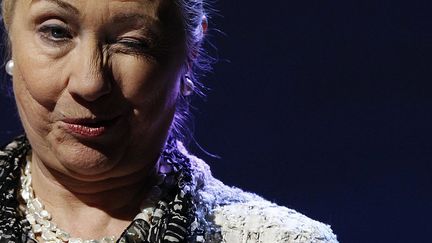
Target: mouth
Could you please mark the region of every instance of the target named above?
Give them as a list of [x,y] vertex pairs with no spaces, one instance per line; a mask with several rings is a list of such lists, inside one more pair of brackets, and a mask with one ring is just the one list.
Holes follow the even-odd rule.
[[97,119],[99,118],[91,119],[87,118],[69,119],[64,119],[63,121],[68,131],[75,135],[78,135],[84,137],[98,137],[104,134],[120,120],[120,116],[109,119]]

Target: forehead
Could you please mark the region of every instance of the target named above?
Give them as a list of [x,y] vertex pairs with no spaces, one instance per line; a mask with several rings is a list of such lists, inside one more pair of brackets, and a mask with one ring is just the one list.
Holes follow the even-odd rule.
[[103,7],[110,6],[123,7],[125,8],[133,6],[138,7],[143,7],[143,10],[150,10],[159,6],[163,4],[168,5],[166,4],[173,1],[161,0],[21,0],[21,2],[25,2],[30,5],[42,3],[43,4],[53,4],[58,5],[63,7],[72,6],[76,8],[88,7],[90,6]]
[[[150,28],[159,33],[160,38],[167,38],[173,40],[184,40],[186,34],[185,32],[183,15],[175,0],[16,0],[15,13],[12,17],[16,17],[22,20],[27,19],[35,19],[42,15],[48,18],[61,16],[61,18],[72,19],[81,26],[87,26],[91,28],[98,28],[98,26],[103,26],[105,30],[115,26],[129,26],[133,25],[137,28],[144,26]],[[17,28],[9,28],[12,30]]]
[[172,19],[179,19],[180,15],[176,4],[171,0],[21,0],[19,5],[24,8],[38,9],[60,9],[66,11],[71,14],[77,15],[83,18],[86,17],[109,17],[113,15],[125,13],[138,13],[154,20],[174,21]]

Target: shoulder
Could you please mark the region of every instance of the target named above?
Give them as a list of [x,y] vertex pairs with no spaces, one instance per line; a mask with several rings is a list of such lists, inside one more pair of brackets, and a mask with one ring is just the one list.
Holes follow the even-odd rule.
[[240,243],[242,242],[303,243],[334,243],[338,242],[336,236],[332,231],[329,225],[316,221],[294,210],[272,203],[253,193],[246,192],[238,188],[227,186],[212,176],[209,166],[205,162],[198,158],[187,153],[183,146],[180,144],[180,150],[190,158],[196,189],[195,197],[198,206],[197,210],[201,217],[207,219],[207,227],[213,232],[217,231],[221,236],[213,238],[210,242]]
[[254,201],[239,203],[235,203],[218,207],[214,211],[214,220],[216,224],[221,226],[221,233],[225,242],[312,242],[320,242],[324,243],[337,242],[336,237],[329,226],[309,218],[299,213],[294,210],[272,204],[264,200],[262,201]]
[[209,166],[202,160],[188,153],[180,143],[179,149],[190,159],[196,190],[195,199],[197,202],[197,212],[201,217],[206,219],[205,224],[209,231],[218,232],[220,237],[211,236],[209,242],[215,242],[238,243],[244,242],[301,243],[309,242],[320,243],[334,243],[338,242],[336,236],[332,231],[330,226],[312,219],[294,210],[274,204],[253,193],[246,192],[238,188],[227,186],[212,176]]

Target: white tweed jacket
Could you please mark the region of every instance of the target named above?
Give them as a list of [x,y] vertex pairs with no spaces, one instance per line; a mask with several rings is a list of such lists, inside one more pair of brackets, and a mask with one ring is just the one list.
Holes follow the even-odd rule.
[[330,226],[311,219],[291,209],[274,204],[255,194],[246,192],[234,187],[229,187],[213,177],[208,165],[200,159],[188,153],[182,144],[178,142],[178,147],[182,153],[189,157],[191,162],[194,180],[194,184],[196,185],[194,198],[197,205],[197,211],[200,217],[205,218],[207,231],[212,232],[212,235],[206,237],[205,242],[242,243],[333,243],[338,242],[336,236],[332,231]]

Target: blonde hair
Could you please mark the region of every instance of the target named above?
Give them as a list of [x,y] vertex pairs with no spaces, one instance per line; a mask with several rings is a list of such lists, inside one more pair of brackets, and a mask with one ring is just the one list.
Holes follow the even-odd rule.
[[13,14],[14,11],[13,11],[15,4],[16,1],[14,0],[3,0],[1,5],[2,9],[2,16],[3,20],[6,30],[8,30],[11,23],[12,18]]

